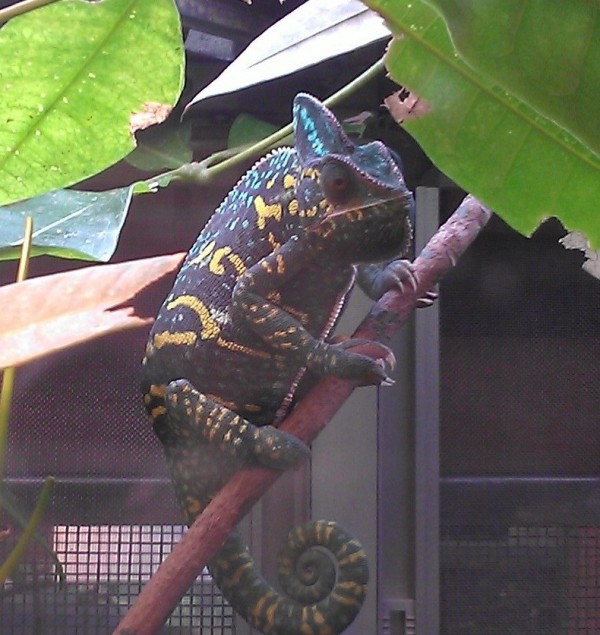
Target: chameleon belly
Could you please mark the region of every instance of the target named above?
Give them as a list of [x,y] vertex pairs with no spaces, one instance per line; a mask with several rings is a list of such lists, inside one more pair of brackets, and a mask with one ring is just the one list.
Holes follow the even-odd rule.
[[[144,361],[143,399],[164,448],[177,495],[187,522],[191,523],[233,473],[243,465],[253,463],[279,469],[292,467],[308,455],[307,447],[275,427],[315,377],[327,373],[375,384],[386,378],[380,363],[351,351],[353,343],[333,344],[326,342],[355,279],[356,265],[369,264],[369,276],[361,276],[363,283],[374,277],[372,263],[401,255],[411,240],[409,209],[412,202],[396,160],[380,142],[355,147],[331,113],[316,99],[302,93],[294,100],[295,147],[273,151],[254,166],[230,192],[200,234],[185,261],[151,331]],[[367,577],[366,558],[359,544],[335,524],[322,521],[297,529],[281,559],[280,580],[291,599],[275,591],[261,578],[238,535],[231,536],[209,566],[214,579],[235,610],[263,633],[328,635],[341,632],[355,617],[364,599]],[[309,548],[326,544],[336,557],[336,567],[324,562],[320,551]],[[300,559],[309,579],[300,584],[293,575]],[[315,570],[323,575],[319,584],[310,577]]]

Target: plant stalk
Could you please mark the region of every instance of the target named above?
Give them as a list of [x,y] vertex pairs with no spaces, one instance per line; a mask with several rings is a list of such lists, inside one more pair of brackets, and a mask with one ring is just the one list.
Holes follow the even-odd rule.
[[[2,377],[2,386],[0,390],[0,482],[4,477],[4,472],[9,421],[13,394],[15,370],[13,366],[4,370]],[[28,271],[33,230],[33,221],[31,217],[26,217],[24,236],[16,281],[21,282],[26,279]]]
[[12,18],[26,13],[56,1],[57,0],[22,0],[22,1],[0,10],[0,23],[6,22]]
[[[227,150],[216,153],[200,162],[188,163],[180,167],[158,175],[145,181],[152,190],[162,183],[169,183],[173,181],[181,181],[203,183],[210,181],[214,176],[228,169],[261,155],[282,142],[285,138],[293,133],[293,125],[290,123],[260,141],[245,148],[230,158]],[[379,74],[384,68],[384,58],[380,59],[349,83],[324,101],[325,106],[334,106],[360,87]],[[219,156],[226,156],[223,160],[219,161]]]
[[0,585],[2,585],[12,572],[14,568],[22,556],[28,544],[33,537],[38,526],[41,520],[46,506],[50,498],[55,481],[54,477],[47,477],[43,485],[42,491],[27,525],[13,549],[4,562],[0,567]]

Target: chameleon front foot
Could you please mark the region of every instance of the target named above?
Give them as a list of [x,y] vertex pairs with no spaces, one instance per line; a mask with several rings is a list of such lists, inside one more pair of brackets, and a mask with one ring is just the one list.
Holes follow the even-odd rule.
[[283,470],[296,466],[311,455],[309,448],[294,436],[270,425],[256,426],[229,409],[196,390],[189,381],[181,379],[170,383],[166,388],[165,399],[170,429],[175,437],[188,442],[200,435],[206,442],[218,445],[223,452],[246,462],[255,462],[264,467]]
[[[359,281],[368,296],[378,301],[388,290],[397,289],[404,294],[407,288],[416,292],[419,282],[418,274],[412,261],[405,259],[396,259],[384,266],[378,265],[364,265],[359,272]],[[416,304],[417,308],[426,308],[430,306],[437,300],[438,294],[434,291],[429,290],[419,297]]]

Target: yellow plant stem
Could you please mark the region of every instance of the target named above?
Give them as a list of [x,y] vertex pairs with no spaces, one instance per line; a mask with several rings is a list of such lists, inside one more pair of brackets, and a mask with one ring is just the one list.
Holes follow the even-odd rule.
[[26,526],[17,543],[5,561],[0,567],[0,585],[2,585],[11,574],[14,568],[22,556],[29,542],[33,537],[36,530],[43,516],[43,513],[50,498],[55,481],[53,477],[48,477],[45,481],[35,508]]
[[0,23],[5,22],[14,17],[18,16],[56,1],[57,0],[24,0],[9,7],[0,10]]
[[[4,370],[2,378],[2,387],[0,391],[0,482],[4,477],[4,472],[9,420],[12,403],[15,369],[11,367]],[[17,282],[21,282],[26,279],[28,271],[33,229],[33,222],[31,217],[26,217],[24,236],[17,275]]]

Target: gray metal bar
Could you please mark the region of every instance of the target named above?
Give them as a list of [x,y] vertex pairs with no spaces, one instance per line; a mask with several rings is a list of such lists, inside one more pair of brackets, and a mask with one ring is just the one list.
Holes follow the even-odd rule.
[[[439,374],[439,304],[435,303],[431,308],[417,311],[415,322],[415,521],[416,525],[415,538],[416,631],[417,635],[434,635],[439,633],[440,624],[439,605]],[[418,253],[428,238],[435,233],[439,224],[439,190],[432,188],[418,188],[416,199],[416,248]]]
[[600,525],[600,478],[594,477],[519,477],[475,477],[445,478],[441,480],[442,501],[441,508],[441,518],[444,525],[468,526],[479,525],[526,525],[538,523],[543,524],[594,526]]

